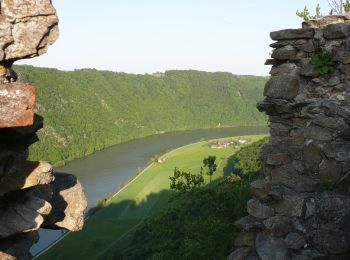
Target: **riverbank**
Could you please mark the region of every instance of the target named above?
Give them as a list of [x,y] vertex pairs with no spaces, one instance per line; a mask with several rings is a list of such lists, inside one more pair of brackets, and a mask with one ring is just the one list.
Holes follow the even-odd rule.
[[[202,140],[224,138],[224,137],[250,135],[267,134],[269,130],[265,127],[236,127],[232,128],[212,129],[203,130],[186,131],[167,133],[143,138],[110,147],[85,157],[72,161],[65,166],[55,170],[61,172],[72,173],[78,177],[84,188],[88,199],[89,207],[94,206],[98,200],[104,198],[109,194],[114,193],[118,187],[134,176],[140,169],[144,169],[148,164],[150,158],[157,154],[162,154],[166,151],[172,150],[179,147]],[[38,243],[34,245],[31,251],[34,256],[62,236],[61,231],[55,231],[43,229],[39,231],[40,235],[40,239]]]
[[[209,140],[187,145],[176,149],[162,156],[166,160],[162,163],[153,163],[116,194],[106,201],[106,205],[87,220],[83,231],[74,234],[70,234],[54,247],[44,254],[38,259],[53,259],[64,258],[85,259],[87,258],[92,259],[100,257],[119,242],[127,244],[132,237],[132,231],[144,218],[157,215],[161,210],[165,208],[168,200],[172,193],[169,189],[169,178],[172,174],[175,167],[182,170],[195,173],[199,172],[203,158],[209,155],[215,155],[217,158],[218,170],[213,179],[221,177],[229,172],[229,157],[239,150],[244,144],[221,149],[215,149],[211,148],[212,144],[219,140]],[[263,138],[261,136],[248,136],[253,141]],[[79,246],[80,250],[76,250]]]

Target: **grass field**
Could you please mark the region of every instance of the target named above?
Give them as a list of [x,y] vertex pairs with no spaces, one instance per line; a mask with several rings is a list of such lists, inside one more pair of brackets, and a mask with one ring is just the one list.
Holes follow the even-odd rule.
[[[132,240],[133,232],[142,222],[145,217],[151,217],[167,206],[168,200],[172,193],[169,187],[169,178],[173,173],[175,166],[180,170],[198,173],[204,157],[211,155],[215,155],[217,159],[218,169],[214,175],[213,179],[221,177],[226,174],[229,174],[232,168],[232,155],[240,149],[245,144],[219,149],[214,149],[210,146],[218,140],[209,140],[188,145],[174,150],[162,156],[166,160],[162,163],[154,163],[140,174],[114,196],[109,199],[106,206],[90,217],[86,222],[84,228],[81,232],[71,233],[54,246],[38,257],[38,259],[63,259],[67,260],[74,259],[103,259],[109,250],[119,248],[120,250]],[[247,136],[241,138],[253,141],[260,140],[263,136]],[[239,137],[233,138],[225,138],[219,140],[236,139]]]

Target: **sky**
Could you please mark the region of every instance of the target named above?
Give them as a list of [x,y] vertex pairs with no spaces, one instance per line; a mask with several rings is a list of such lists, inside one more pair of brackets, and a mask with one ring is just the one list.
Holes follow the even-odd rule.
[[174,69],[191,69],[214,72],[221,71],[244,75],[268,75],[270,67],[263,64],[268,57],[271,50],[269,46],[272,41],[269,36],[269,32],[283,29],[300,27],[303,20],[295,15],[297,9],[302,10],[306,4],[313,14],[318,2],[321,6],[322,13],[328,13],[330,9],[327,0],[314,1],[310,0],[252,0],[248,1],[226,0],[52,0],[60,19],[60,37],[55,44],[50,47],[47,54],[30,60],[19,61],[15,64],[28,64],[36,66],[56,68],[64,70],[71,70],[83,68],[91,68],[139,74],[159,72]]

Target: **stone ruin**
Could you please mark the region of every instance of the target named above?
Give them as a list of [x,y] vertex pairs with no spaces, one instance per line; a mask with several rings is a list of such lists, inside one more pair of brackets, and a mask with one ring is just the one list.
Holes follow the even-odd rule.
[[43,118],[38,115],[34,114],[35,100],[35,88],[27,84],[17,82],[17,76],[11,67],[16,60],[35,57],[45,53],[47,49],[58,37],[58,18],[50,0],[0,0],[0,259],[31,259],[30,248],[39,239],[38,228],[61,229],[76,231],[81,229],[84,221],[84,213],[87,203],[83,188],[73,175],[54,172],[52,167],[49,163],[42,161],[28,161],[28,147],[38,140],[36,133],[43,125]]
[[[295,260],[314,259],[350,259],[350,85],[350,17],[345,15],[323,17],[321,20],[303,22],[303,27],[299,29],[290,29],[272,32],[270,36],[276,42],[270,45],[274,50],[271,57],[265,64],[272,65],[271,77],[266,84],[264,92],[265,99],[257,105],[258,109],[265,112],[269,117],[270,125],[270,140],[262,149],[263,171],[265,179],[253,182],[251,186],[253,197],[247,204],[247,211],[249,215],[239,220],[235,224],[241,231],[236,238],[235,245],[238,249],[230,255],[228,259],[291,259]],[[322,53],[327,53],[335,65],[329,65],[334,71],[322,74],[311,61],[311,57],[316,57]]]

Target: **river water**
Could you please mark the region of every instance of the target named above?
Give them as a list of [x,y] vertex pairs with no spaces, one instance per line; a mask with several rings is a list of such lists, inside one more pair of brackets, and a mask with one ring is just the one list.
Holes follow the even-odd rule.
[[[71,173],[77,176],[84,188],[88,199],[88,207],[94,206],[97,200],[104,198],[107,195],[116,191],[119,186],[124,183],[130,178],[136,175],[137,171],[146,167],[151,157],[157,154],[161,154],[178,147],[205,139],[212,139],[245,135],[264,134],[268,133],[268,127],[236,127],[232,128],[224,128],[187,131],[171,132],[142,138],[116,145],[82,158],[74,160],[63,167],[56,169],[56,172],[60,172]],[[40,239],[36,245],[34,245],[31,251],[33,255],[37,254],[63,235],[62,231],[57,231],[40,229]]]

